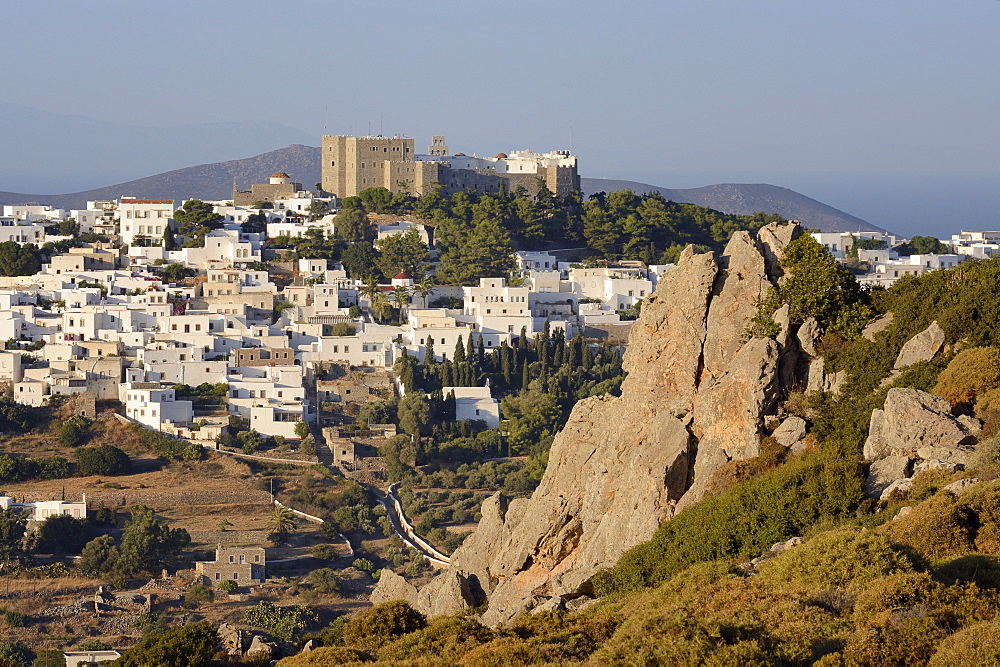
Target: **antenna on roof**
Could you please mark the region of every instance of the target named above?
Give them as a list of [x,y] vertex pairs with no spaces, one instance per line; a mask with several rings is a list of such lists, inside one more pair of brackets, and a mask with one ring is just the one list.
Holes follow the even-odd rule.
[[384,114],[380,112],[380,131],[379,136],[383,136],[383,116]]
[[328,130],[328,105],[325,105],[324,110],[324,134],[326,134]]

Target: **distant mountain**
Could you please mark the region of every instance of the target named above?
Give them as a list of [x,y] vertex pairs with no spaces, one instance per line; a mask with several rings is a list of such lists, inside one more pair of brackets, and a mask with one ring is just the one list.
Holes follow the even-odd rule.
[[198,123],[161,127],[127,125],[75,114],[54,113],[7,102],[0,104],[3,149],[0,153],[0,190],[70,192],[128,180],[139,174],[155,174],[192,165],[253,155],[289,144],[315,142],[314,135],[273,122],[261,121]]
[[36,202],[66,209],[84,208],[87,201],[113,199],[124,195],[145,198],[172,198],[176,200],[195,198],[214,200],[231,199],[234,180],[242,190],[254,183],[266,183],[269,176],[276,171],[284,171],[307,189],[311,189],[321,179],[319,161],[320,149],[295,143],[285,148],[243,159],[193,166],[106,187],[69,194],[49,195],[0,192],[0,203],[9,204]]
[[787,188],[766,184],[737,184],[727,183],[688,189],[672,189],[630,181],[594,178],[581,178],[581,186],[586,196],[597,192],[630,189],[637,193],[659,191],[666,199],[681,203],[689,203],[707,207],[730,214],[777,213],[787,218],[801,221],[805,227],[819,229],[825,232],[854,231],[884,231],[870,223]]
[[[271,173],[282,170],[309,190],[321,179],[320,148],[297,144],[248,158],[193,166],[106,187],[69,194],[51,195],[0,192],[0,204],[35,202],[68,209],[85,207],[88,200],[114,199],[123,196],[172,198],[178,200],[192,197],[219,200],[231,198],[234,179],[241,189],[255,183],[266,183]],[[787,218],[800,220],[805,226],[828,231],[873,231],[879,229],[865,221],[786,188],[764,184],[721,184],[689,189],[671,189],[630,181],[592,178],[582,178],[582,187],[586,195],[601,191],[628,189],[641,193],[657,190],[673,201],[697,204],[732,214],[777,213]]]

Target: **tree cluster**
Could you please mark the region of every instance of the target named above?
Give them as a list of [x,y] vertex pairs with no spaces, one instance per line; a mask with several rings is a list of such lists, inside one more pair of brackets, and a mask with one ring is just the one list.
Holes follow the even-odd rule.
[[82,574],[97,577],[113,573],[131,575],[141,572],[156,572],[165,566],[173,563],[180,554],[190,543],[190,536],[184,528],[172,529],[163,521],[157,519],[150,508],[138,505],[131,508],[132,518],[127,522],[119,544],[109,535],[102,535],[88,542],[82,551],[79,569]]
[[204,247],[204,236],[214,230],[222,228],[224,219],[222,215],[215,212],[212,204],[196,199],[192,199],[185,202],[184,206],[174,212],[173,218],[179,225],[179,233],[187,238],[183,245],[187,247]]

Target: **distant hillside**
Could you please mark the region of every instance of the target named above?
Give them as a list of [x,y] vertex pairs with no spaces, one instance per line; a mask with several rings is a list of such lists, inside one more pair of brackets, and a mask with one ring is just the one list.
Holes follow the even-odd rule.
[[196,164],[226,160],[257,154],[294,143],[313,143],[315,135],[276,123],[264,121],[239,121],[185,124],[159,127],[125,124],[79,114],[55,113],[4,101],[2,105],[3,131],[3,149],[0,153],[0,189],[19,191],[73,192],[120,182],[141,175],[156,174]]
[[[141,197],[230,199],[234,179],[239,187],[245,188],[254,183],[265,183],[272,172],[282,170],[308,189],[320,181],[320,148],[294,144],[287,147],[248,158],[200,165],[171,171],[127,182],[87,191],[66,194],[52,195],[0,192],[0,203],[9,204],[36,202],[63,208],[83,208],[88,200],[113,199],[123,195]],[[778,213],[788,218],[800,220],[805,226],[830,231],[878,230],[872,224],[789,189],[765,184],[721,184],[689,189],[671,189],[630,181],[592,178],[581,178],[582,186],[586,195],[601,191],[629,189],[639,193],[657,190],[673,201],[703,205],[729,214]]]
[[0,192],[0,203],[9,204],[36,202],[69,209],[84,208],[89,200],[113,199],[123,196],[172,198],[178,200],[194,197],[213,200],[231,199],[234,179],[240,188],[245,188],[254,183],[266,183],[269,176],[276,171],[284,171],[307,189],[312,189],[320,181],[319,148],[295,144],[284,148],[248,158],[188,167],[102,188],[69,194],[51,195]]
[[597,192],[629,189],[641,193],[657,190],[666,198],[675,202],[696,204],[731,214],[750,214],[758,212],[777,213],[787,218],[801,221],[805,227],[820,229],[825,232],[844,231],[883,231],[868,222],[789,189],[767,184],[720,184],[688,189],[671,189],[630,181],[594,178],[581,178],[582,189],[587,196]]

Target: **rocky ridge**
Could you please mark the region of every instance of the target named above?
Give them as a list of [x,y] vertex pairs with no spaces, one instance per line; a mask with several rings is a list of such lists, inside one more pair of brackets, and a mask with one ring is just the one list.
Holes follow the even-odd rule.
[[[783,331],[774,339],[744,338],[758,300],[783,275],[779,263],[786,245],[802,232],[797,224],[765,226],[756,238],[745,232],[735,233],[722,255],[685,250],[669,277],[645,303],[640,319],[633,328],[624,361],[627,374],[620,397],[592,397],[579,402],[553,443],[546,472],[530,499],[509,500],[498,494],[485,501],[478,530],[453,554],[450,568],[419,590],[387,569],[372,596],[373,603],[402,598],[428,615],[453,613],[489,600],[482,621],[491,627],[556,598],[571,602],[588,596],[590,578],[601,568],[611,566],[629,549],[651,538],[662,521],[704,496],[714,474],[730,460],[757,457],[761,438],[768,434],[764,418],[775,413],[781,398],[790,387],[806,384],[810,366],[803,348],[813,349],[818,330],[813,322],[790,326],[786,308],[775,315]],[[793,446],[803,433],[801,421],[786,423],[771,417],[783,442]]]

